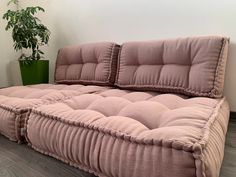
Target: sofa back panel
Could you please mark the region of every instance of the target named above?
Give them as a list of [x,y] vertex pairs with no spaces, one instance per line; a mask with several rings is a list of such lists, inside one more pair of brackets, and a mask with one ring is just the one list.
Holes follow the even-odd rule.
[[229,40],[228,38],[213,36],[208,37],[184,38],[179,39],[158,41],[136,42],[127,42],[122,45],[118,61],[118,68],[116,80],[116,85],[121,88],[127,88],[139,90],[147,90],[169,92],[179,93],[191,96],[196,96],[221,97],[223,92],[225,67],[226,63]]
[[66,47],[59,50],[56,64],[55,75],[55,82],[63,84],[89,84],[106,85],[110,85],[114,83],[115,79],[117,64],[117,59],[119,51],[119,46],[114,43],[105,42],[101,43],[95,43]]

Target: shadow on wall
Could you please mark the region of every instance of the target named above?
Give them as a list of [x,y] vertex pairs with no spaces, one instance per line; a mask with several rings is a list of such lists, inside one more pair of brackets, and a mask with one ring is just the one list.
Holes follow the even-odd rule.
[[53,31],[54,34],[52,35],[56,36],[52,39],[50,39],[54,41],[52,42],[51,40],[51,44],[52,43],[56,44],[56,48],[58,48],[58,49],[66,46],[75,44],[79,44],[81,42],[78,39],[78,34],[82,35],[81,33],[76,30],[72,28],[71,27],[68,34],[68,29],[63,29],[63,27],[59,24],[55,23],[57,24],[54,24],[54,28],[58,30]]
[[9,78],[7,78],[10,83],[8,84],[12,86],[22,85],[22,82],[20,69],[18,60],[12,60],[14,61],[10,61],[7,65],[7,77]]
[[[229,102],[231,106],[231,110],[236,112],[236,43],[232,42],[231,41],[229,48],[229,53],[226,70],[225,81],[225,85],[224,94],[226,95],[227,99]],[[235,106],[232,106],[233,105]]]

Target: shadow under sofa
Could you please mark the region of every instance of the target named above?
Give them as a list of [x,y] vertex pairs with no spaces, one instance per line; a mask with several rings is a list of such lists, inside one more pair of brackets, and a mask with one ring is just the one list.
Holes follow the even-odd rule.
[[[77,87],[79,83],[92,88],[92,90],[78,91],[80,89],[67,89],[61,88],[60,92],[67,90],[68,95],[52,101],[42,103],[27,107],[27,114],[24,118],[25,137],[29,145],[39,152],[49,155],[81,169],[102,177],[166,177],[170,176],[181,177],[218,177],[224,153],[224,144],[229,116],[229,106],[223,95],[224,75],[229,41],[226,37],[208,36],[207,37],[185,38],[171,40],[123,43],[121,47],[113,43],[100,43],[71,46],[59,50],[55,73],[55,82],[60,85],[50,85],[50,87]],[[11,88],[6,88],[9,90],[0,93],[5,98],[12,94]],[[38,87],[40,93],[45,85],[29,86],[31,88]],[[0,102],[7,107],[9,103],[0,97]],[[7,120],[4,113],[0,116],[3,120]],[[25,98],[32,91],[25,93]],[[0,127],[0,131],[4,133],[4,129]],[[59,84],[74,84],[69,86]],[[29,87],[22,87],[23,91]],[[22,98],[22,102],[27,99]]]

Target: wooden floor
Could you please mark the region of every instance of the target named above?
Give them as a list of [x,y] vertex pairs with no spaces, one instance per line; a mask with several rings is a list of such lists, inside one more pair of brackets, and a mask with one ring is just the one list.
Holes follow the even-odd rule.
[[236,116],[232,118],[231,118],[228,129],[227,137],[226,141],[225,154],[220,177],[236,177]]
[[[0,135],[0,177],[94,177],[93,175],[83,172],[77,169],[72,167],[52,158],[48,157],[36,152],[25,145],[19,145],[13,142],[12,142]],[[236,119],[231,119],[229,126],[225,151],[225,158],[223,163],[220,177],[236,177]]]
[[93,175],[83,172],[77,169],[72,167],[52,158],[43,155],[33,150],[25,145],[20,145],[10,141],[4,137],[0,135],[0,177],[94,177]]

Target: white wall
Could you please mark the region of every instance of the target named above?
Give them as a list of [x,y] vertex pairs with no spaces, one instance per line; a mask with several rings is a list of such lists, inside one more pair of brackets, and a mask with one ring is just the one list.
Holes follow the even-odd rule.
[[[228,62],[225,89],[225,94],[230,102],[232,111],[236,111],[236,33],[236,0],[197,0],[193,1],[189,0],[65,0],[48,0],[39,2],[33,1],[34,3],[38,3],[48,11],[41,16],[44,22],[48,25],[52,32],[52,36],[50,44],[46,51],[46,56],[54,63],[57,52],[57,49],[66,45],[86,42],[105,41],[115,41],[119,43],[131,40],[142,40],[157,39],[204,35],[223,35],[231,38],[230,54]],[[26,0],[22,1],[22,5],[29,5],[32,1]]]
[[2,17],[5,12],[10,8],[16,8],[14,5],[10,7],[7,7],[6,5],[8,1],[6,0],[0,0],[0,87],[4,87],[12,85],[12,80],[10,70],[10,61],[17,60],[17,54],[13,49],[13,43],[11,37],[11,32],[7,32],[5,31],[6,21],[3,20]]

